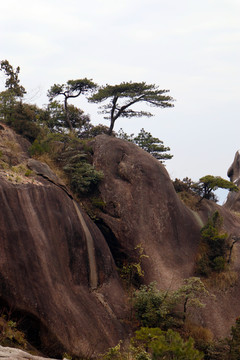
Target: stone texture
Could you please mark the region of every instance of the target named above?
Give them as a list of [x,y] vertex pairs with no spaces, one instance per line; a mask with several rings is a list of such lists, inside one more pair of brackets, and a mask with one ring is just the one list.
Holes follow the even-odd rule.
[[[144,258],[143,267],[145,274],[143,281],[147,284],[155,280],[160,288],[173,289],[179,286],[184,278],[194,275],[195,263],[200,237],[200,230],[206,223],[208,219],[215,211],[219,211],[224,219],[224,230],[230,234],[235,235],[240,234],[240,218],[226,208],[206,200],[202,201],[201,210],[195,212],[188,209],[180,200],[175,192],[170,179],[164,166],[151,156],[133,144],[116,138],[101,135],[96,138],[94,144],[94,163],[96,167],[104,172],[104,179],[100,187],[101,195],[106,204],[105,211],[98,215],[101,219],[100,225],[107,234],[107,228],[111,229],[108,241],[116,262],[122,262],[126,259],[131,260],[136,256],[136,246],[141,243],[148,258]],[[225,289],[220,291],[213,287],[211,291],[217,296],[207,299],[207,306],[202,310],[195,311],[195,319],[198,324],[206,326],[211,329],[215,336],[227,336],[240,311],[239,299],[240,295],[240,283],[239,279],[240,269],[240,247],[237,243],[234,250],[234,260],[230,268],[233,274],[237,279],[233,286],[229,286],[227,279]]]
[[[228,176],[232,182],[234,182],[240,189],[240,151],[237,151],[235,155],[234,160],[227,173]],[[224,206],[230,210],[240,212],[240,192],[229,192],[227,199],[227,200]]]
[[[46,360],[46,357],[36,356],[30,354],[22,350],[13,348],[0,346],[0,359],[3,360]],[[48,358],[48,360],[54,360],[56,359],[52,359]],[[65,358],[62,360],[66,360]]]
[[[0,129],[0,139],[5,139],[5,144],[0,140],[0,148],[7,153],[6,147],[8,135],[13,137],[19,149],[19,155],[14,157],[14,163],[25,162],[38,173],[37,177],[32,181],[12,183],[0,171],[0,202],[1,206],[0,227],[0,305],[12,309],[14,315],[21,319],[31,336],[33,344],[38,346],[44,353],[52,357],[60,357],[64,351],[86,357],[96,356],[126,336],[127,329],[122,324],[127,317],[125,295],[120,283],[115,264],[138,260],[136,247],[141,244],[147,257],[143,259],[144,283],[156,280],[160,288],[177,288],[183,279],[193,275],[200,237],[200,229],[214,211],[219,210],[224,217],[224,229],[233,234],[240,232],[239,218],[227,209],[207,201],[202,201],[202,210],[196,213],[187,208],[178,197],[164,166],[151,156],[133,144],[108,136],[98,136],[93,142],[94,153],[93,158],[95,167],[104,172],[104,179],[100,186],[100,194],[106,205],[99,215],[98,228],[73,199],[62,183],[49,168],[42,164],[28,159],[25,145],[7,128]],[[206,308],[197,314],[198,323],[209,326],[217,336],[226,336],[239,313],[240,284],[238,279],[233,287],[217,294],[216,300],[210,299]],[[235,245],[233,270],[240,274],[240,248]],[[99,229],[106,235],[106,241]]]
[[194,259],[200,237],[198,221],[194,215],[181,201],[176,194],[171,181],[164,166],[157,160],[134,144],[112,137],[101,135],[96,138],[94,144],[94,164],[96,168],[104,172],[104,179],[100,186],[101,195],[106,204],[104,212],[99,215],[104,225],[110,228],[115,238],[115,242],[108,241],[114,255],[115,261],[119,261],[136,257],[137,252],[134,248],[141,243],[147,256],[144,260],[145,281],[148,282],[156,280],[162,287],[177,286],[181,280],[193,272]]
[[[126,307],[125,298],[111,253],[101,233],[97,227],[62,187],[59,181],[52,177],[51,170],[40,164],[36,164],[43,169],[37,172],[45,177],[37,176],[33,182],[12,183],[0,173],[0,202],[1,206],[0,229],[0,305],[12,310],[12,315],[18,317],[27,330],[32,341],[42,352],[53,357],[61,356],[64,351],[80,356],[93,356],[117,344],[119,340],[125,336],[125,331],[120,320],[126,316]],[[95,286],[91,286],[90,275],[94,266]],[[23,159],[18,157],[16,163]],[[7,133],[11,133],[11,129],[7,129]]]

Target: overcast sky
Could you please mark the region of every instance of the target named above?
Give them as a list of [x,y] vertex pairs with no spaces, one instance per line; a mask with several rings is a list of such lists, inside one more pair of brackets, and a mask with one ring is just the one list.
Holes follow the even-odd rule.
[[[226,172],[240,146],[239,132],[240,84],[240,0],[111,0],[10,0],[6,1],[0,0],[0,59],[7,59],[14,67],[21,66],[20,81],[28,92],[26,101],[42,105],[47,103],[47,90],[55,83],[64,83],[68,80],[87,77],[92,79],[100,85],[117,84],[123,81],[133,81],[157,84],[160,89],[170,89],[170,94],[175,100],[175,107],[168,109],[149,108],[156,115],[151,118],[119,119],[116,124],[116,131],[121,127],[127,132],[137,134],[142,127],[163,141],[165,145],[170,147],[174,158],[165,163],[171,178],[182,178],[186,176],[196,180],[207,174],[217,175],[227,178]],[[97,112],[97,106],[79,98],[75,104],[90,114],[93,123],[109,124]],[[0,73],[0,90],[4,88],[4,76]]]

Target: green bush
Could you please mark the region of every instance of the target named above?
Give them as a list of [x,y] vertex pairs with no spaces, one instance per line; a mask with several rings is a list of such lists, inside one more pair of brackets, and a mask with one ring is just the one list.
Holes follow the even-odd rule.
[[63,167],[63,169],[68,175],[70,179],[70,184],[71,188],[75,193],[80,194],[87,194],[93,191],[94,189],[99,183],[103,178],[103,173],[100,171],[95,170],[93,166],[90,164],[86,162],[78,162],[72,164],[70,163]]
[[209,276],[212,271],[220,272],[225,269],[228,247],[229,249],[228,240],[228,234],[221,231],[222,227],[222,218],[217,210],[213,215],[208,221],[206,225],[201,229],[202,242],[204,250],[201,254],[197,262],[197,272],[204,276]]
[[36,139],[35,139],[30,149],[30,154],[33,155],[41,155],[49,152],[49,144],[45,142],[41,142],[40,140]]
[[167,360],[202,360],[204,355],[194,348],[194,342],[192,338],[189,338],[186,342],[181,338],[180,334],[170,329],[167,331],[163,331],[158,328],[142,328],[138,331],[136,331],[136,335],[134,340],[139,346],[143,346],[152,355],[151,358],[153,360],[158,360],[162,359]]
[[215,257],[213,261],[213,267],[214,271],[219,272],[224,271],[226,263],[226,261],[223,256],[217,256],[219,257]]
[[175,304],[169,292],[165,291],[160,291],[156,289],[156,283],[152,283],[147,286],[145,285],[141,286],[139,290],[135,292],[133,305],[137,318],[140,322],[142,326],[155,327],[163,326],[171,318],[169,314]]

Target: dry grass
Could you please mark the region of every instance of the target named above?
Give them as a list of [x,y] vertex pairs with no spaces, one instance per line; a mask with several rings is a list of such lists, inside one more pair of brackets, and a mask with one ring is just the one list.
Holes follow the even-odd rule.
[[191,336],[195,341],[197,343],[201,341],[202,342],[206,342],[204,343],[211,342],[213,339],[213,335],[211,331],[209,329],[190,322],[191,321],[187,321],[184,326],[184,331],[185,335],[187,338]]
[[67,186],[69,185],[69,181],[68,178],[62,169],[59,168],[54,161],[55,160],[52,160],[48,153],[44,153],[44,154],[36,156],[34,156],[35,159],[41,162],[46,163],[59,179],[63,181]]
[[199,197],[198,197],[195,195],[190,194],[189,192],[183,191],[178,193],[177,193],[179,197],[183,202],[186,206],[193,210],[199,210],[199,205],[200,207],[199,201]]
[[225,291],[232,287],[236,285],[238,279],[238,275],[237,272],[228,270],[220,273],[212,273],[210,277],[208,279],[204,280],[204,282],[208,288],[213,288],[218,290]]

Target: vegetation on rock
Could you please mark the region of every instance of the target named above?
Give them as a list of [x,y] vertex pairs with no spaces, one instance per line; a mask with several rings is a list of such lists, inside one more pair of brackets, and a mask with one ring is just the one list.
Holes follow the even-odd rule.
[[108,85],[100,87],[98,91],[89,98],[89,101],[97,103],[100,103],[104,101],[111,101],[107,104],[102,106],[103,111],[102,109],[101,113],[109,115],[106,118],[110,120],[110,125],[109,129],[108,134],[111,135],[114,127],[115,121],[120,117],[130,118],[133,117],[140,117],[144,116],[148,117],[152,116],[152,113],[144,111],[133,110],[132,107],[135,104],[140,103],[145,103],[152,106],[164,108],[173,106],[172,101],[173,101],[172,97],[165,95],[169,90],[160,90],[156,85],[152,84],[149,85],[144,82],[139,83],[127,82],[123,82],[118,85]]
[[143,127],[135,138],[133,134],[129,135],[125,133],[121,128],[117,135],[120,139],[126,140],[135,144],[144,150],[149,153],[158,160],[159,160],[163,163],[166,160],[170,159],[174,156],[166,152],[170,151],[170,147],[165,147],[163,143],[159,138],[153,137],[151,133],[146,131]]
[[224,221],[217,210],[209,219],[206,225],[201,229],[201,233],[202,241],[200,248],[202,249],[200,252],[199,257],[197,261],[197,272],[201,275],[205,276],[209,276],[212,271],[219,272],[223,271],[225,269],[227,262],[229,246],[228,239],[229,239],[228,234],[222,231],[222,221]]
[[199,198],[198,202],[200,203],[203,199],[211,200],[217,203],[217,197],[213,192],[219,188],[237,192],[239,191],[238,187],[233,183],[218,176],[207,175],[200,178],[199,182],[194,182],[189,178],[187,177],[182,180],[176,178],[173,184],[176,192],[182,194],[182,193],[187,194],[198,196]]

